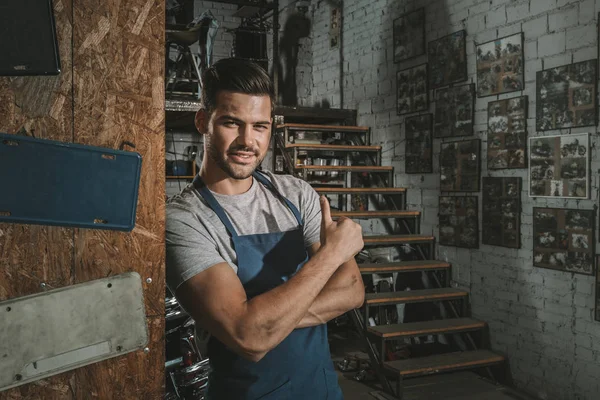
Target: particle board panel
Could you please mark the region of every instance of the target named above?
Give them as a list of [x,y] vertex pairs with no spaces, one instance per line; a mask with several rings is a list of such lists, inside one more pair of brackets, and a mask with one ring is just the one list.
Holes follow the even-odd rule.
[[74,100],[74,142],[118,149],[124,141],[133,143],[137,152],[143,157],[135,228],[130,233],[75,229],[74,283],[82,282],[129,271],[137,271],[143,279],[146,311],[150,338],[147,352],[140,351],[75,370],[74,398],[88,398],[90,393],[96,393],[99,398],[137,399],[162,397],[164,381],[164,293],[165,288],[164,231],[165,222],[164,113],[164,3],[159,0],[142,0],[97,2],[90,0],[74,0],[73,54]]
[[[54,0],[54,9],[62,72],[56,76],[0,77],[0,131],[12,134],[26,134],[40,138],[71,142],[73,135],[71,47],[72,35],[72,9],[70,0]],[[73,229],[67,228],[0,223],[0,301],[38,293],[42,290],[42,282],[48,288],[61,287],[72,284],[73,250]],[[73,374],[66,373],[60,375],[1,392],[0,400],[42,399],[57,400],[72,399],[70,378]]]

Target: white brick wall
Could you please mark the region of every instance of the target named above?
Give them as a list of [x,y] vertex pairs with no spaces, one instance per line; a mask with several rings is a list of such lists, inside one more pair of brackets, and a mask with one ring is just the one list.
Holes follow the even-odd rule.
[[[595,127],[539,133],[535,132],[535,73],[541,69],[596,58],[598,53],[596,18],[600,8],[600,0],[345,0],[343,13],[344,103],[340,104],[340,87],[330,82],[339,78],[339,51],[329,49],[328,41],[330,4],[324,1],[313,1],[311,6],[312,30],[312,73],[311,104],[327,100],[333,107],[358,109],[360,124],[372,126],[374,144],[383,145],[383,164],[395,166],[395,184],[408,188],[408,208],[423,210],[422,232],[432,232],[437,236],[439,183],[439,140],[434,141],[434,174],[419,176],[404,174],[404,118],[395,113],[395,72],[427,61],[426,55],[394,65],[392,47],[392,22],[396,17],[420,7],[427,7],[426,40],[430,41],[460,29],[467,29],[467,45],[469,82],[476,82],[475,72],[474,45],[523,30],[525,43],[525,91],[476,100],[475,137],[482,139],[482,160],[485,160],[487,103],[493,99],[529,95],[529,136],[598,131]],[[594,278],[532,267],[532,207],[593,208],[598,200],[598,176],[592,177],[591,200],[539,199],[533,200],[528,197],[527,169],[488,172],[484,161],[481,176],[518,176],[523,178],[522,249],[512,249],[483,245],[477,250],[438,246],[438,258],[452,262],[454,282],[470,289],[473,314],[489,323],[493,348],[509,356],[512,375],[516,385],[544,400],[596,400],[600,390],[600,323],[593,320],[594,298]],[[600,171],[600,158],[595,148],[600,144],[597,135],[592,135],[592,172]]]

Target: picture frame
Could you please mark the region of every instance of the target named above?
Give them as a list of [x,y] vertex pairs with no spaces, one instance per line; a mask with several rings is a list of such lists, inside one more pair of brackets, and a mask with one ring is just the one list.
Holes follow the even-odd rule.
[[439,201],[439,244],[441,245],[465,248],[479,248],[479,231],[478,196],[440,196]]
[[474,139],[460,141],[441,143],[440,156],[440,191],[445,192],[479,192],[480,188],[480,139]]
[[594,235],[595,211],[591,210],[533,207],[533,266],[588,275],[593,275],[595,271],[595,239]]
[[467,71],[466,40],[466,30],[461,30],[432,41],[428,42],[428,59],[430,66],[430,78],[429,87],[433,89],[468,80]]
[[513,98],[488,102],[488,129],[487,152],[487,165],[489,170],[500,169],[506,169],[527,168],[527,130],[528,96],[521,96]]
[[597,59],[594,59],[539,71],[536,74],[536,130],[541,131],[598,125],[597,106]]
[[429,110],[429,93],[427,81],[427,62],[413,67],[398,71],[396,74],[397,101],[397,115],[401,115]]
[[396,63],[426,54],[425,29],[425,9],[421,8],[402,15],[393,21],[393,62]]
[[476,46],[477,94],[478,98],[524,90],[524,47],[523,32],[496,39]]
[[406,146],[405,155],[405,173],[410,174],[433,173],[433,117],[431,113],[405,117],[405,124]]
[[439,89],[435,93],[435,102],[434,137],[439,138],[450,137],[473,136],[474,122],[475,94],[474,95],[475,84],[466,84],[457,86]]
[[518,177],[482,177],[482,244],[520,249],[521,203],[522,178]]
[[552,197],[580,199],[588,199],[590,194],[590,161],[589,133],[579,134],[529,137],[529,197]]
[[[595,305],[594,319],[599,322],[600,322],[600,274],[596,273],[595,286],[595,296],[596,300]],[[596,255],[596,267],[597,269],[599,264],[600,266],[600,255]]]

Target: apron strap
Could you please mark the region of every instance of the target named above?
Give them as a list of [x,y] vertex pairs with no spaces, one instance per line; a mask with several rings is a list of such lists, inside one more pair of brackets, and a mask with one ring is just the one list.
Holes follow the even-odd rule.
[[226,229],[232,238],[237,238],[238,235],[230,220],[223,209],[207,187],[201,178],[199,173],[197,174],[193,181],[193,184],[207,202],[211,209],[214,211],[226,228]]
[[303,227],[303,223],[301,215],[299,211],[295,205],[281,194],[276,188],[273,184],[261,171],[255,170],[252,175],[260,182],[273,192],[280,200],[284,201],[286,205],[290,208],[296,218],[299,225]]

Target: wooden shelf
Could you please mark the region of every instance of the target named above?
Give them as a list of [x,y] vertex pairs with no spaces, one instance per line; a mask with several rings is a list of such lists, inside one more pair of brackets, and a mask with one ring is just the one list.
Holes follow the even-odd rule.
[[369,332],[379,337],[388,339],[392,338],[409,337],[439,334],[446,334],[479,330],[485,328],[486,323],[469,318],[454,318],[448,319],[408,323],[376,326],[367,328]]
[[359,126],[332,125],[303,124],[292,123],[288,123],[286,124],[278,125],[274,128],[277,130],[281,130],[287,128],[290,130],[296,130],[326,132],[339,132],[362,133],[366,133],[369,131],[369,127]]
[[468,294],[465,290],[450,288],[440,288],[436,289],[427,289],[392,292],[368,293],[365,296],[365,303],[368,305],[377,305],[400,304],[453,300],[466,297]]
[[381,150],[381,146],[350,145],[342,145],[320,144],[311,144],[296,143],[292,144],[286,144],[286,149],[293,149],[295,148],[299,150],[314,150],[337,151],[348,151],[352,152],[354,151],[377,152]]
[[191,179],[195,178],[195,176],[166,176],[166,179]]

